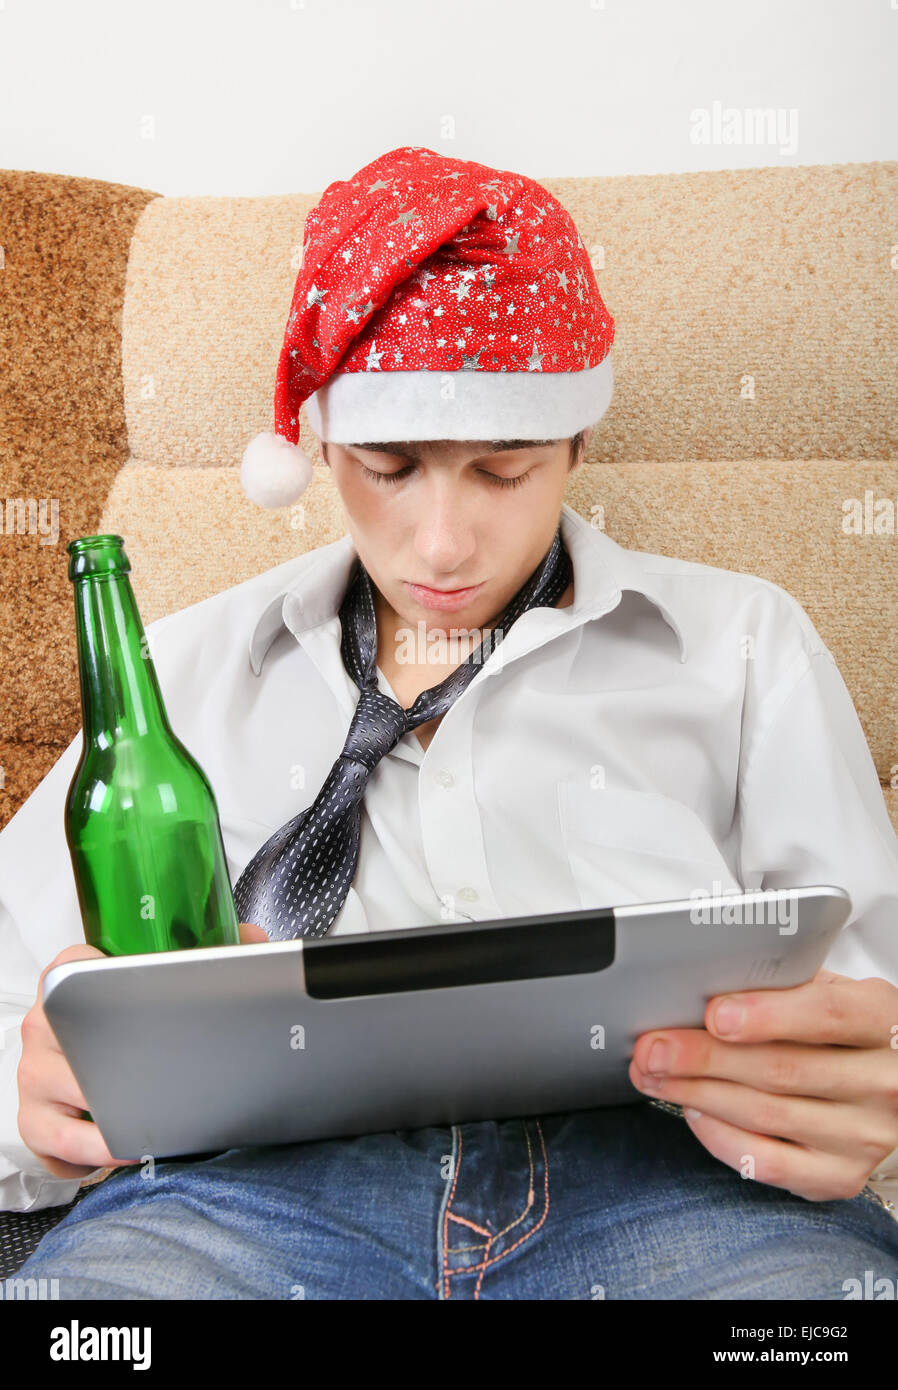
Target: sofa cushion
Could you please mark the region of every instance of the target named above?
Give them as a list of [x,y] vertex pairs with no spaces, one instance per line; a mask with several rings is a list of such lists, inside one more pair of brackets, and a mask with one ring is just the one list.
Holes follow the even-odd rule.
[[3,332],[0,336],[0,412],[3,418],[0,547],[0,587],[4,600],[4,620],[0,628],[0,707],[4,712],[0,743],[0,825],[4,825],[59,756],[81,724],[72,593],[67,574],[66,542],[74,536],[96,533],[107,493],[128,452],[120,366],[122,306],[130,237],[139,215],[156,193],[99,181],[32,172],[4,171],[0,177],[0,224],[2,231]]
[[[778,461],[586,464],[571,475],[565,495],[569,505],[624,546],[759,575],[785,588],[805,607],[836,660],[853,697],[883,784],[898,759],[898,649],[894,639],[896,535],[849,535],[843,530],[844,502],[858,492],[898,498],[898,464],[819,460]],[[306,442],[316,458],[315,479],[298,504],[271,513],[257,508],[243,496],[236,468],[173,467],[132,461],[117,474],[103,514],[103,526],[126,537],[135,591],[145,622],[195,602],[309,549],[338,538],[345,531],[340,495],[310,436]]]
[[[898,223],[898,162],[541,180],[570,212],[592,257],[603,298],[615,317],[615,394],[595,444],[594,461],[626,463],[666,459],[889,458],[897,453],[893,387],[898,359],[898,304],[889,257]],[[318,194],[256,198],[162,198],[148,204],[135,230],[128,270],[123,336],[123,363],[130,445],[135,456],[163,465],[235,465],[251,433],[272,426],[275,371],[299,263],[304,220]]]
[[[898,498],[897,466],[879,461],[898,456],[895,414],[890,408],[898,347],[898,300],[888,292],[887,254],[898,213],[898,162],[541,181],[568,207],[592,256],[604,298],[616,318],[614,399],[589,445],[589,465],[571,480],[567,499],[587,516],[604,506],[607,531],[622,544],[763,575],[790,591],[805,606],[837,660],[855,701],[883,783],[898,754],[898,653],[890,630],[896,536],[845,533],[843,504],[851,498]],[[135,528],[170,539],[169,559],[184,556],[193,571],[174,582],[161,562],[142,575],[142,605],[154,616],[339,534],[339,503],[329,487],[306,494],[301,508],[266,516],[245,504],[236,475],[245,443],[259,429],[272,429],[275,370],[299,262],[305,216],[317,194],[265,198],[163,198],[147,205],[135,229],[127,275],[122,352],[131,461],[109,496],[108,513],[141,559]],[[155,500],[175,490],[213,539],[228,531],[227,555],[191,547],[191,527],[169,525]],[[300,442],[316,455],[304,410]],[[203,482],[213,497],[198,501]],[[133,467],[154,470],[140,480]]]

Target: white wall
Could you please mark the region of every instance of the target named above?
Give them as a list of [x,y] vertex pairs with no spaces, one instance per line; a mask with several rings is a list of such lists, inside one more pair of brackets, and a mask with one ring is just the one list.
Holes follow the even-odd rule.
[[[396,145],[413,144],[539,177],[896,159],[898,153],[898,0],[458,0],[0,0],[0,167],[89,176],[173,194],[251,195],[320,190]],[[736,127],[748,109],[778,111],[781,131],[758,143],[714,139],[715,103],[736,112]],[[697,109],[709,115],[711,143],[695,143]]]

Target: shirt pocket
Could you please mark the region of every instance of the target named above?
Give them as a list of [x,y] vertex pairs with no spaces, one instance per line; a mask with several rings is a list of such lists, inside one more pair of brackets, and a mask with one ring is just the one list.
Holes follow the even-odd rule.
[[713,838],[695,810],[660,793],[590,787],[578,779],[558,783],[558,805],[564,844],[570,871],[584,907],[621,905],[628,902],[648,902],[687,898],[698,892],[705,894],[743,891]]

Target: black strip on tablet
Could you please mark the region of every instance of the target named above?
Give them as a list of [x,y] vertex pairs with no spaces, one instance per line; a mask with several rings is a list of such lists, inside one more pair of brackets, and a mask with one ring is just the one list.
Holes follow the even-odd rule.
[[303,945],[303,960],[307,993],[314,998],[329,999],[453,987],[601,971],[613,964],[615,949],[615,921],[613,907],[579,912],[566,916],[551,915],[507,923],[490,922],[422,928],[352,938],[311,941]]

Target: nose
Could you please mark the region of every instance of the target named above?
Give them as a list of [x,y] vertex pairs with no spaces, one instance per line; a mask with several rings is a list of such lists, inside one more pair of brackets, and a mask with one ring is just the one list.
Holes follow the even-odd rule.
[[459,583],[478,582],[478,576],[472,572],[471,560],[476,551],[475,520],[471,499],[465,500],[462,489],[451,478],[431,476],[418,497],[420,508],[415,529],[415,552],[421,563],[421,574],[416,578],[425,583],[428,578],[440,582],[440,587],[451,587],[451,580],[458,578]]

